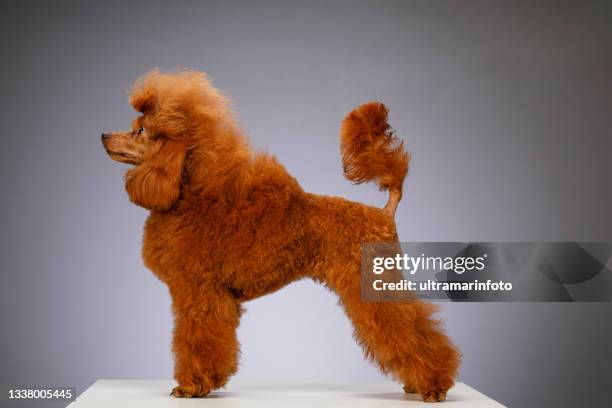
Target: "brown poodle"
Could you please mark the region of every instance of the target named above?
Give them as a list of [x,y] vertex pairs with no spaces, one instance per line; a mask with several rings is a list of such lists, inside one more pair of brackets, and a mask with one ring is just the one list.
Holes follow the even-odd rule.
[[236,371],[239,349],[236,332],[241,317],[242,303],[273,292],[294,281],[307,277],[324,284],[338,295],[367,357],[375,361],[381,369],[402,383],[406,392],[419,392],[425,401],[443,401],[459,367],[459,353],[432,317],[436,307],[418,300],[407,302],[363,302],[360,295],[360,244],[366,242],[397,242],[394,214],[402,193],[402,187],[410,158],[387,125],[387,108],[380,103],[368,103],[351,112],[343,121],[340,136],[345,177],[356,183],[373,181],[390,194],[384,210],[339,198],[316,195],[304,191],[297,182],[273,156],[253,152],[234,118],[226,97],[211,85],[205,74],[191,71],[163,73],[155,69],[136,82],[131,94],[131,104],[140,113],[130,131],[102,134],[103,145],[112,159],[135,166],[127,172],[125,183],[130,201],[151,211],[145,226],[142,252],[145,265],[169,287],[175,319],[173,346],[177,386],[171,393],[176,397],[201,397],[224,385]]

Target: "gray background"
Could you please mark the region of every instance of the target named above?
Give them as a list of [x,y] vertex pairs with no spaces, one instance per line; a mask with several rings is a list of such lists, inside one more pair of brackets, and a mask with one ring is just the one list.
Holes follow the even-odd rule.
[[[0,300],[2,365],[0,383],[73,384],[81,391],[99,378],[170,378],[173,370],[170,350],[171,318],[168,291],[142,265],[139,251],[145,211],[129,203],[122,184],[123,166],[108,160],[99,142],[100,131],[128,128],[133,113],[127,103],[127,89],[140,74],[155,66],[170,69],[178,65],[206,71],[232,98],[254,146],[274,152],[306,189],[382,206],[387,198],[371,186],[351,186],[341,175],[337,135],[340,119],[358,103],[378,98],[391,108],[391,120],[415,157],[397,219],[403,241],[568,241],[612,239],[610,164],[612,112],[612,9],[602,2],[347,2],[134,2],[110,1],[91,3],[2,1],[1,25],[1,68],[0,221]],[[612,332],[610,304],[444,304],[441,311],[449,332],[465,354],[460,379],[509,406],[599,406],[609,397]],[[243,345],[242,366],[237,378],[297,380],[382,380],[378,372],[365,361],[351,337],[351,328],[332,293],[306,280],[249,304],[238,334]]]

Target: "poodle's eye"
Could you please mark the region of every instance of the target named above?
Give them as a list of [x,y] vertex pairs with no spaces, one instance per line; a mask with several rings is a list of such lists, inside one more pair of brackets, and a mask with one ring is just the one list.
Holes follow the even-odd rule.
[[137,131],[136,133],[137,135],[141,135],[144,131],[145,130],[144,127],[140,127]]

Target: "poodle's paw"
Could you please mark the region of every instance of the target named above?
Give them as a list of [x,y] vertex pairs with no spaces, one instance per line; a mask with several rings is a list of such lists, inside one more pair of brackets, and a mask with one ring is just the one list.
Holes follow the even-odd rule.
[[417,393],[417,392],[416,388],[410,385],[405,385],[403,388],[404,392],[409,394],[413,394]]
[[185,386],[187,385],[180,386],[180,385],[173,388],[171,395],[176,398],[199,398],[207,396],[209,394],[210,390],[201,385],[197,385]]
[[441,402],[445,400],[446,398],[446,392],[444,391],[430,391],[422,394],[422,397],[423,401],[428,402]]

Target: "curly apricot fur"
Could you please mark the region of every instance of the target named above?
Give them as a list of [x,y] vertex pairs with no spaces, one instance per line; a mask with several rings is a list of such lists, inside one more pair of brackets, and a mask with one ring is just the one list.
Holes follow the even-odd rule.
[[[432,318],[435,306],[415,299],[409,302],[362,302],[360,295],[360,244],[364,242],[398,242],[393,216],[408,168],[409,157],[387,123],[387,107],[377,102],[362,105],[348,115],[342,125],[340,136],[345,176],[356,183],[375,181],[382,190],[389,190],[390,198],[385,210],[335,197],[321,196],[305,192],[298,183],[273,156],[251,150],[230,109],[228,99],[212,86],[205,74],[192,71],[165,73],[155,70],[138,80],[131,93],[131,104],[143,115],[135,120],[132,131],[121,135],[145,135],[134,140],[147,148],[142,157],[130,158],[136,166],[126,174],[126,187],[131,201],[151,211],[145,226],[142,254],[146,266],[169,287],[175,319],[173,346],[177,386],[172,393],[175,397],[201,397],[224,385],[237,369],[239,346],[236,335],[244,302],[271,293],[296,280],[310,278],[322,283],[337,294],[355,330],[355,338],[363,348],[367,357],[377,363],[381,370],[401,382],[407,392],[419,392],[426,401],[442,401],[452,384],[459,366],[459,352],[444,333],[438,320]],[[105,147],[121,146],[118,142]]]

